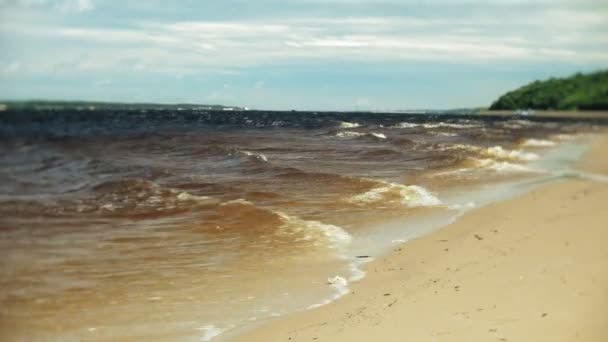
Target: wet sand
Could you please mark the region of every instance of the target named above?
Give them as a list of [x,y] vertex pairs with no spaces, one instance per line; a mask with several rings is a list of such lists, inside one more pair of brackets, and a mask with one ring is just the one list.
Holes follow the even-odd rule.
[[[490,205],[468,213],[451,225],[437,232],[397,247],[388,256],[377,259],[367,267],[368,277],[352,286],[350,294],[329,305],[269,321],[246,333],[233,337],[234,341],[549,341],[608,341],[608,316],[604,313],[608,302],[608,213],[605,207],[608,200],[608,183],[581,179],[566,179],[547,184],[522,196],[503,202]],[[608,174],[608,135],[599,136],[579,165],[586,172]]]

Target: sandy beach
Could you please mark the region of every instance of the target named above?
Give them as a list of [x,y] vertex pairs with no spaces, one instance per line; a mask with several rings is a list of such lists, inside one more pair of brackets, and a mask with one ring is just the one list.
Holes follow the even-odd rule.
[[[544,341],[608,341],[608,315],[604,312],[608,302],[608,212],[604,209],[608,199],[608,183],[572,178],[550,183],[519,197],[490,205],[468,213],[452,224],[439,231],[397,247],[387,256],[376,260],[367,266],[367,278],[352,286],[350,294],[335,302],[320,308],[294,314],[261,324],[255,329],[233,338],[234,341]],[[580,169],[590,173],[608,173],[608,158],[604,157],[608,146],[608,135],[596,137],[593,145],[580,163]]]

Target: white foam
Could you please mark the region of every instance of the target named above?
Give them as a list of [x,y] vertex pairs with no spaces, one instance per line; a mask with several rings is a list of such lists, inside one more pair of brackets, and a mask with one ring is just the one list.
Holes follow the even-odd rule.
[[255,205],[251,202],[244,199],[235,199],[237,200],[232,200],[225,202],[221,204],[222,206],[229,205],[239,204],[242,205],[248,205],[253,206]]
[[386,135],[382,133],[377,133],[371,132],[370,134],[375,137],[381,139],[387,139]]
[[448,209],[453,210],[462,211],[466,211],[472,209],[476,207],[476,203],[474,202],[468,202],[464,203],[460,203],[454,204],[448,206]]
[[193,195],[189,193],[184,191],[185,192],[181,192],[177,195],[177,199],[180,201],[189,201],[196,202],[202,204],[216,204],[220,202],[219,200],[208,196],[201,196]]
[[220,335],[223,331],[223,330],[219,328],[214,325],[206,325],[196,329],[203,331],[203,334],[201,338],[202,341],[210,341],[214,338]]
[[307,310],[317,308],[328,304],[338,299],[343,296],[349,292],[348,281],[344,277],[336,275],[338,276],[331,277],[327,279],[327,284],[336,290],[336,292],[331,298],[323,300],[319,303],[313,304],[306,307]]
[[341,122],[340,124],[340,128],[344,128],[347,129],[352,128],[356,128],[362,126],[358,123],[346,122]]
[[423,187],[416,185],[405,185],[379,181],[381,185],[361,194],[356,195],[350,198],[350,202],[361,203],[373,203],[381,201],[390,201],[390,195],[396,195],[400,203],[409,207],[432,206],[440,205],[441,201],[426,189]]
[[493,159],[486,158],[482,159],[472,158],[473,161],[476,168],[480,168],[484,169],[493,170],[499,172],[533,172],[534,170],[524,165],[512,163],[505,161],[497,161]]
[[448,128],[461,129],[478,127],[478,125],[468,124],[447,123],[443,122],[438,122],[440,123],[426,123],[422,125],[425,128]]
[[329,243],[329,246],[333,248],[343,248],[352,242],[352,236],[343,229],[337,226],[329,224],[325,224],[317,221],[311,221],[288,215],[281,212],[275,213],[280,217],[283,222],[281,233],[284,234],[304,234],[303,240],[315,240],[322,239]]
[[365,135],[365,133],[356,132],[352,131],[345,131],[343,132],[339,132],[335,135],[338,137],[343,138],[353,138],[360,137]]
[[393,128],[413,128],[420,127],[421,125],[421,124],[405,122],[401,122],[401,123],[396,124],[390,127]]
[[343,277],[339,276],[335,276],[327,279],[327,283],[331,286],[337,288],[342,288],[348,286],[348,281]]
[[484,155],[497,159],[502,159],[522,161],[530,161],[538,159],[540,157],[534,153],[526,152],[519,150],[506,150],[500,146],[493,146],[495,147],[490,147],[483,151]]
[[392,126],[392,128],[412,128],[423,127],[428,129],[435,128],[449,128],[462,129],[469,128],[478,127],[478,125],[472,124],[447,123],[446,122],[430,123],[421,123],[423,124],[416,123],[402,122]]
[[577,137],[576,135],[564,134],[557,134],[555,135],[554,135],[550,138],[560,141],[571,141],[576,139]]
[[482,149],[482,148],[477,146],[464,144],[441,144],[438,146],[438,150],[442,151],[457,150],[463,150],[475,152],[483,150]]
[[451,137],[458,136],[458,134],[457,133],[445,132],[432,132],[430,133],[435,134],[441,136]]
[[554,141],[538,139],[526,139],[521,145],[521,146],[528,147],[547,147],[554,146],[556,143]]
[[244,154],[247,156],[252,157],[256,159],[261,161],[268,162],[268,158],[263,154],[259,154],[248,151],[242,151],[240,152]]
[[366,136],[372,136],[379,139],[387,139],[386,135],[382,133],[378,133],[372,132],[368,133],[364,133],[352,131],[342,131],[344,132],[339,132],[334,136],[341,138],[356,138]]

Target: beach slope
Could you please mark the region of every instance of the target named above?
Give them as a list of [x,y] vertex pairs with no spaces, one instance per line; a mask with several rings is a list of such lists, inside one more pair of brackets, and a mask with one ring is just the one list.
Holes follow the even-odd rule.
[[[236,337],[234,341],[532,341],[608,341],[608,316],[605,309],[608,305],[608,187],[606,182],[572,178],[550,183],[522,196],[474,210],[440,231],[396,247],[392,253],[367,265],[368,277],[353,286],[350,294],[330,305],[276,319]],[[587,172],[604,173],[608,172],[608,159],[604,156],[608,147],[608,137],[600,136],[585,157],[580,166]]]

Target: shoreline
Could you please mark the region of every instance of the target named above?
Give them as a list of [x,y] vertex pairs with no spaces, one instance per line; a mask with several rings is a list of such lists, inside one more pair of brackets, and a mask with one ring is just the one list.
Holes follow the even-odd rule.
[[[600,272],[608,267],[608,253],[601,251],[600,240],[608,241],[608,229],[603,229],[601,222],[608,222],[608,214],[602,213],[601,203],[608,198],[608,184],[587,179],[560,179],[518,196],[469,211],[452,223],[432,233],[395,246],[391,253],[365,264],[367,276],[350,287],[349,294],[327,305],[270,320],[233,335],[228,332],[222,339],[233,341],[302,341],[306,340],[349,341],[376,338],[386,341],[409,339],[417,341],[454,340],[534,340],[542,339],[571,340],[578,336],[586,340],[601,340],[608,337],[608,319],[592,309],[608,304],[608,272]],[[580,171],[607,175],[608,160],[602,159],[602,150],[608,149],[608,137],[605,133],[594,138],[592,146],[578,163]],[[567,229],[572,227],[589,227],[590,237]],[[580,217],[577,222],[571,217]]]

